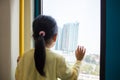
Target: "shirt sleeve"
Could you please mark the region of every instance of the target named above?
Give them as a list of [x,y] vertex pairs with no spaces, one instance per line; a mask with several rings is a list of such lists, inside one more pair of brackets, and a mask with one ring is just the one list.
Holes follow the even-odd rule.
[[63,57],[60,57],[57,61],[57,77],[61,79],[62,80],[77,80],[79,73],[79,72],[81,61],[76,61],[76,63],[72,66],[74,67],[70,68]]

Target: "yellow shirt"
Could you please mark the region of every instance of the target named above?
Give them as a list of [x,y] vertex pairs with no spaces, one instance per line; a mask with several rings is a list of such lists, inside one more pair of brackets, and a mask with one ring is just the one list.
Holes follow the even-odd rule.
[[62,80],[77,80],[77,79],[79,72],[80,65],[80,61],[76,61],[76,62],[71,69],[67,64],[66,65],[65,58],[58,54],[57,54],[51,50],[47,48],[46,49],[46,61],[44,70],[45,70],[46,77],[41,76],[36,69],[34,59],[34,49],[32,49],[26,52],[22,58],[20,60],[17,65],[16,72],[15,76],[16,80],[58,80],[59,77]]

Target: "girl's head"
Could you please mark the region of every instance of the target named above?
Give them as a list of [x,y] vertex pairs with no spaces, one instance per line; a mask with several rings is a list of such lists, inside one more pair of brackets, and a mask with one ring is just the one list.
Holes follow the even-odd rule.
[[37,71],[41,74],[39,75],[45,76],[44,67],[45,63],[46,53],[45,47],[51,47],[52,44],[54,44],[52,43],[56,41],[56,36],[58,32],[58,29],[56,21],[52,18],[53,17],[43,15],[39,15],[33,22],[33,37],[35,41],[35,47],[34,56],[35,64]]
[[50,40],[56,35],[57,35],[58,31],[57,23],[56,22],[52,17],[43,15],[40,15],[34,20],[33,25],[33,36],[36,41],[38,39],[42,36],[44,38],[45,42],[46,45],[50,44]]

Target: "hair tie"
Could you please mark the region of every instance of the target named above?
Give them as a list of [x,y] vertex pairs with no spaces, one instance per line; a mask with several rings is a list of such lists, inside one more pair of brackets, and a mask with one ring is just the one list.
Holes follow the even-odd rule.
[[40,35],[44,37],[45,36],[45,32],[44,31],[40,31],[39,34]]

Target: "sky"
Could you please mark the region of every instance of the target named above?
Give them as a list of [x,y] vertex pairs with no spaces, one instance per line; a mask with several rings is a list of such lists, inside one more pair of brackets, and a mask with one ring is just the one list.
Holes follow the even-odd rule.
[[79,22],[79,28],[78,45],[81,45],[86,47],[87,51],[86,53],[91,53],[100,54],[100,0],[43,0],[43,14],[46,14],[51,16],[55,18],[59,27],[62,27],[64,23],[75,22]]

